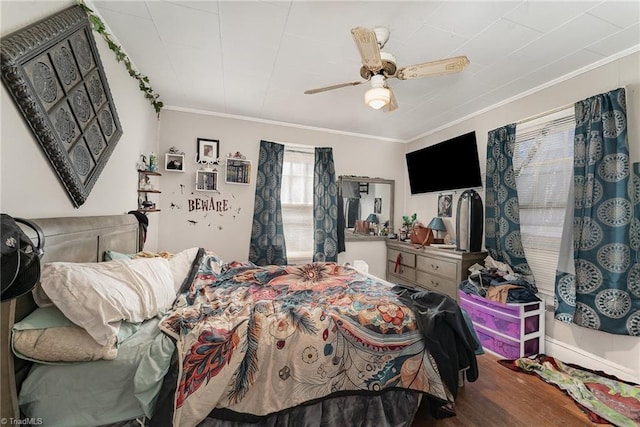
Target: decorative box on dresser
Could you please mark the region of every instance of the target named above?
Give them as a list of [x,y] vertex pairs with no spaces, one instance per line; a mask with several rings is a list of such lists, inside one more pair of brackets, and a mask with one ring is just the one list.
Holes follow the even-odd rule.
[[409,243],[393,240],[386,240],[387,260],[386,279],[390,282],[436,291],[446,294],[458,301],[458,285],[469,276],[469,267],[477,263],[483,265],[487,252],[466,252],[429,246],[418,249]]

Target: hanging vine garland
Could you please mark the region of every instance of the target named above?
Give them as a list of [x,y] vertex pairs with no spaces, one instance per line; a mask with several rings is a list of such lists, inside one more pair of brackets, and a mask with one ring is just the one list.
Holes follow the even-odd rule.
[[86,6],[83,0],[76,0],[77,4],[80,5],[87,14],[93,30],[97,33],[101,35],[115,55],[117,62],[123,62],[130,76],[138,81],[140,90],[144,93],[145,98],[147,98],[154,108],[158,116],[163,106],[163,102],[159,100],[159,95],[154,92],[149,82],[149,78],[135,70],[130,60],[119,45],[112,40],[111,36],[106,30],[105,25],[101,19],[94,14],[93,10]]

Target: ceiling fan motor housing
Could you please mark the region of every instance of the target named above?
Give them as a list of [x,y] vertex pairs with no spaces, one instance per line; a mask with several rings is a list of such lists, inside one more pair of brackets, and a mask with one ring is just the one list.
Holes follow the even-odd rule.
[[396,59],[392,54],[385,52],[380,52],[382,67],[377,73],[375,73],[364,66],[361,67],[360,72],[361,77],[368,80],[375,74],[382,74],[386,77],[390,77],[395,75],[397,70]]

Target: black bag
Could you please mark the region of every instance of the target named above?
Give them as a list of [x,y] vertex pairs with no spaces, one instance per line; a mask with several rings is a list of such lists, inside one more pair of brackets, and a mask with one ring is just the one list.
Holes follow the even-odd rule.
[[[0,235],[1,283],[1,293],[0,297],[2,301],[20,296],[30,291],[36,284],[40,277],[40,259],[44,253],[44,234],[38,225],[28,220],[20,218],[14,218],[6,214],[0,214]],[[37,233],[38,243],[36,247],[16,222],[24,224],[31,228]]]

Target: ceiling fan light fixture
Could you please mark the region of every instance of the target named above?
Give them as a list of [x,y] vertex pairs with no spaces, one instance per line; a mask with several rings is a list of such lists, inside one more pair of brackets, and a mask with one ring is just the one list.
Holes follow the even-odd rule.
[[388,88],[384,87],[385,78],[381,75],[374,75],[371,79],[371,83],[372,87],[367,91],[366,91],[364,96],[366,104],[370,107],[374,109],[378,110],[384,107],[389,104],[391,97],[391,92]]
[[391,94],[389,89],[382,87],[374,87],[365,92],[365,103],[370,107],[377,110],[381,109],[385,106],[390,102]]

